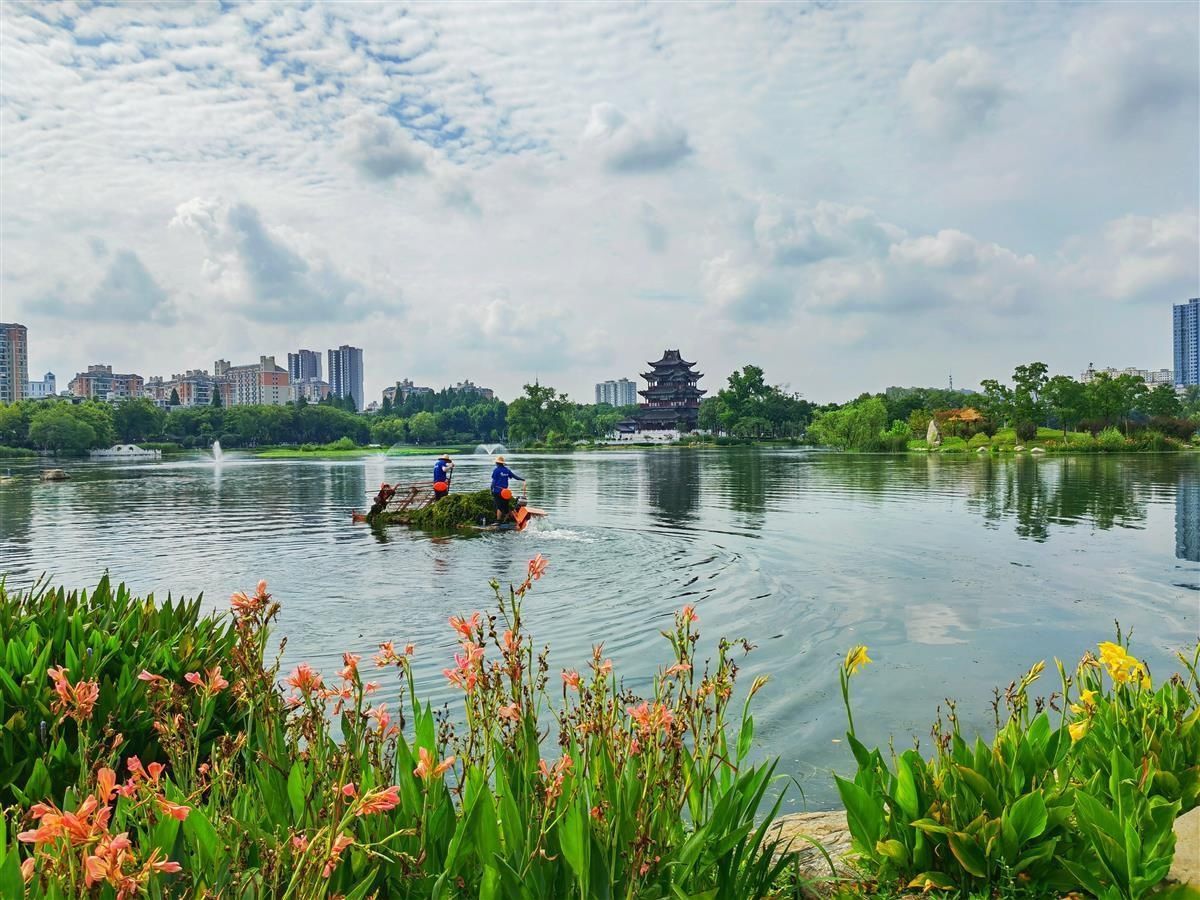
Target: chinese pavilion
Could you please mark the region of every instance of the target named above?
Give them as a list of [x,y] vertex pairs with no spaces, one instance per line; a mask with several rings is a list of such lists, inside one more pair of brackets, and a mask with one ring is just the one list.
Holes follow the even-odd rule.
[[649,363],[653,371],[640,374],[647,384],[647,388],[638,392],[644,399],[637,417],[641,430],[672,429],[687,431],[697,429],[700,399],[707,392],[697,388],[697,382],[703,375],[692,370],[696,363],[683,360],[679,350],[665,350],[660,360]]

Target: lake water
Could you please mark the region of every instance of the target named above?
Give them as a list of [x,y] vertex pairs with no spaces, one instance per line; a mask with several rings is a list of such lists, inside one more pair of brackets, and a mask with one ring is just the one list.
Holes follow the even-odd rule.
[[[219,468],[202,458],[154,463],[69,464],[70,482],[38,484],[37,465],[11,464],[14,480],[0,485],[0,572],[20,586],[45,573],[68,586],[88,586],[106,569],[139,592],[198,594],[224,609],[229,594],[265,578],[282,605],[288,664],[304,659],[331,672],[345,649],[368,655],[381,640],[415,641],[422,691],[440,700],[454,699],[441,673],[455,646],[446,618],[488,605],[488,580],[519,581],[534,553],[547,556],[551,567],[527,602],[526,617],[537,641],[551,643],[555,665],[583,666],[594,642],[602,641],[629,685],[642,688],[670,650],[658,633],[685,602],[696,605],[707,651],[721,634],[757,644],[743,667],[743,686],[758,672],[774,676],[755,706],[757,752],[781,757],[781,771],[798,778],[813,809],[836,802],[828,771],[850,767],[835,666],[849,645],[866,643],[875,662],[854,680],[857,729],[869,741],[924,739],[938,703],[952,696],[967,727],[989,723],[991,693],[1040,659],[1069,661],[1113,634],[1113,619],[1135,632],[1134,648],[1159,676],[1175,670],[1173,652],[1195,641],[1200,627],[1200,455],[993,459],[976,457],[843,455],[808,451],[663,450],[510,457],[510,466],[528,478],[531,503],[552,513],[528,531],[434,539],[396,527],[383,536],[350,523],[349,509],[364,506],[379,482],[427,478],[431,461],[382,456],[350,461],[264,461],[229,454]],[[490,464],[486,456],[460,459],[454,487],[485,486]],[[805,805],[794,789],[790,810]]]

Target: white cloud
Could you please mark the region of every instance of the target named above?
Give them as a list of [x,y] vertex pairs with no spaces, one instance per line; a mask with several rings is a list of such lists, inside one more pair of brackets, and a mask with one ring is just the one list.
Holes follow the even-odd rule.
[[1098,241],[1075,241],[1072,246],[1077,255],[1066,266],[1065,273],[1072,283],[1109,299],[1160,302],[1164,296],[1178,299],[1193,294],[1200,283],[1200,220],[1195,209],[1156,217],[1128,215],[1107,223]]
[[951,50],[932,62],[920,59],[913,63],[903,82],[902,95],[922,127],[941,136],[955,138],[963,136],[985,125],[1008,94],[1004,84],[989,56],[974,45]]
[[399,176],[421,174],[427,172],[427,153],[424,148],[415,143],[393,119],[363,112],[350,117],[345,123],[346,136],[345,146],[348,157],[363,175],[372,180],[386,180]]
[[666,169],[682,161],[692,153],[686,130],[666,116],[653,109],[633,119],[629,118],[612,103],[605,102],[593,105],[582,138],[585,147],[599,154],[607,168],[615,172],[632,173]]

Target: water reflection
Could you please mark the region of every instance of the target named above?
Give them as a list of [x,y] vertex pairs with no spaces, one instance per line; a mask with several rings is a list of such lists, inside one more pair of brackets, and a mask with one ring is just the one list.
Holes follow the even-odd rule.
[[1193,473],[1190,477],[1181,472],[1176,489],[1175,530],[1175,554],[1177,558],[1193,562],[1200,562],[1200,479]]
[[678,527],[695,519],[698,506],[702,475],[702,466],[707,454],[678,450],[664,449],[659,451],[649,452],[643,455],[640,476],[656,518],[660,523]]

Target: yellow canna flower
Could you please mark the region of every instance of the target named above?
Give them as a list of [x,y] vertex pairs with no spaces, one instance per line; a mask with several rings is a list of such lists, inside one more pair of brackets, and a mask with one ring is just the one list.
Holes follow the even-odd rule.
[[863,666],[872,662],[868,655],[867,647],[864,645],[857,645],[849,650],[846,655],[844,663],[844,668],[849,675],[854,675]]
[[1068,727],[1072,741],[1078,741],[1086,735],[1089,729],[1089,724],[1088,720],[1082,720],[1080,721],[1071,723]]

